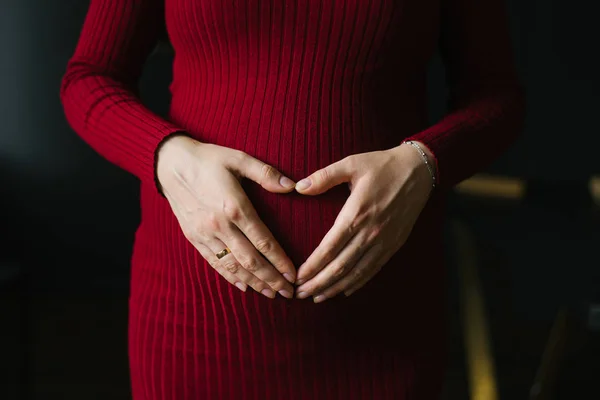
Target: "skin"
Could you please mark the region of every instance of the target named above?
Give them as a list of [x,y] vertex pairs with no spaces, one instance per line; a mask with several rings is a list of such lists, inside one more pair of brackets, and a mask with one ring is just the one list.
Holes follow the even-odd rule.
[[[240,184],[242,178],[254,180],[266,190],[276,193],[287,193],[293,191],[295,183],[271,166],[240,151],[220,146],[201,143],[185,136],[173,136],[165,141],[158,151],[157,168],[157,177],[185,236],[217,272],[244,292],[248,286],[270,298],[274,298],[277,292],[287,298],[293,298],[296,269],[272,234],[260,219]],[[219,260],[215,255],[227,246],[232,252]]]
[[[432,190],[432,177],[418,151],[406,143],[389,150],[372,152],[350,156],[315,172],[297,183],[296,190],[304,195],[318,195],[340,184],[348,183],[351,193],[332,227],[315,250],[298,269],[296,297],[302,299],[311,296],[316,304],[344,292],[347,297],[362,287],[376,275],[386,263],[405,243]],[[429,159],[433,160],[432,154],[424,145],[420,144]]]
[[[157,177],[164,193],[186,237],[218,273],[241,290],[246,292],[248,286],[270,298],[274,298],[277,292],[287,298],[293,298],[294,284],[299,285],[296,289],[296,297],[301,299],[313,296],[314,302],[318,303],[344,292],[348,296],[363,286],[379,272],[383,266],[405,242],[428,199],[432,186],[431,175],[416,149],[406,144],[387,150],[352,155],[315,172],[296,184],[271,166],[240,151],[220,146],[201,143],[186,136],[173,136],[165,141],[159,150],[157,162]],[[241,187],[240,181],[245,178],[251,179],[270,192],[284,194],[295,190],[304,195],[318,195],[340,184],[348,183],[351,194],[330,230],[319,245],[297,271],[289,258],[260,218]],[[219,260],[215,255],[227,246],[232,252]],[[420,145],[432,161],[434,157],[425,146]]]

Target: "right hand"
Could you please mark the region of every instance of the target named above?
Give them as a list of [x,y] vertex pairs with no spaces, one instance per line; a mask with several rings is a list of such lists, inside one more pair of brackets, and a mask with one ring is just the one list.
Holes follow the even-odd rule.
[[[296,271],[293,264],[258,215],[239,182],[243,178],[248,178],[258,183],[266,190],[276,193],[287,193],[293,191],[295,183],[269,165],[262,162],[241,151],[215,145],[201,143],[186,136],[177,135],[167,139],[158,150],[157,177],[185,236],[217,272],[244,292],[248,286],[270,298],[274,298],[278,291],[283,297],[292,298]],[[232,252],[219,260],[215,254],[228,247]]]

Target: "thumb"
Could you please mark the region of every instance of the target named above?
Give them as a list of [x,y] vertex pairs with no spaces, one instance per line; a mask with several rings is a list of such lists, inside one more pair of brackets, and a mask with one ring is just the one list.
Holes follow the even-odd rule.
[[350,182],[352,175],[352,169],[349,164],[349,159],[345,158],[322,169],[318,170],[306,178],[300,181],[296,185],[296,190],[302,194],[311,195],[317,195],[345,182]]
[[295,186],[295,182],[282,174],[276,168],[257,159],[249,155],[245,155],[239,163],[236,169],[239,174],[257,183],[267,191],[277,193],[286,193],[292,191]]

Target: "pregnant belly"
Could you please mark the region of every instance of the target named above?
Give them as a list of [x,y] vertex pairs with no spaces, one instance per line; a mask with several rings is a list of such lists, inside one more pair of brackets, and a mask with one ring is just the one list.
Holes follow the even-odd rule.
[[[296,182],[314,172],[350,155],[392,148],[413,128],[418,118],[414,117],[401,128],[382,124],[373,127],[376,117],[362,118],[359,111],[337,114],[330,125],[324,116],[320,124],[308,124],[311,120],[298,111],[298,119],[293,118],[294,114],[274,114],[272,118],[256,118],[248,120],[248,125],[241,126],[235,122],[229,123],[229,116],[217,117],[205,128],[198,121],[207,119],[199,118],[188,121],[178,106],[171,109],[171,118],[199,141],[242,151],[272,166]],[[284,194],[270,193],[251,180],[243,180],[243,187],[259,215],[295,263],[302,262],[309,256],[332,226],[350,193],[346,183],[317,196],[303,196],[295,192]]]
[[[277,297],[287,307],[293,307],[295,318],[302,319],[302,323],[294,324],[295,330],[334,326],[341,332],[345,332],[347,326],[355,326],[358,320],[366,326],[372,326],[368,321],[387,321],[387,311],[390,306],[405,319],[418,309],[411,307],[416,302],[420,304],[419,313],[412,316],[416,319],[420,315],[429,315],[423,309],[437,307],[433,294],[441,292],[442,279],[431,282],[431,277],[441,276],[441,242],[439,214],[432,214],[434,207],[429,207],[423,213],[409,240],[368,285],[349,298],[339,296],[315,307],[310,301],[290,301]],[[132,283],[152,281],[154,293],[169,296],[170,270],[179,275],[183,271],[197,271],[203,279],[193,278],[176,283],[188,285],[187,295],[192,297],[196,293],[215,293],[214,288],[219,287],[221,291],[229,290],[229,284],[208,266],[184,237],[167,201],[158,195],[152,187],[143,186],[142,191],[142,225],[138,231],[132,274]],[[299,267],[315,249],[333,225],[350,194],[347,184],[339,185],[320,195],[314,196],[303,196],[296,192],[284,194],[270,193],[252,181],[244,180],[242,186],[261,219],[273,234],[295,266]],[[253,297],[253,308],[273,307],[270,299],[250,291],[246,294]],[[133,284],[133,299],[150,292],[134,291],[143,286]],[[392,333],[398,333],[389,326],[384,329]],[[290,175],[295,180],[303,176]],[[179,264],[187,261],[189,265]]]
[[244,181],[243,186],[247,194],[262,220],[267,226],[297,267],[310,255],[333,225],[336,218],[343,206],[350,193],[346,183],[338,186],[321,195],[313,196],[304,196],[294,192],[283,194],[270,193],[254,182]]

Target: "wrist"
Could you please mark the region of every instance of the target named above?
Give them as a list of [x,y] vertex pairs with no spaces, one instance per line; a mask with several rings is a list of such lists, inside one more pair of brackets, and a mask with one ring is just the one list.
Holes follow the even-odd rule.
[[437,166],[435,162],[435,157],[429,148],[423,143],[419,141],[413,141],[413,143],[417,144],[422,152],[424,153],[432,169],[435,176],[437,177]]
[[157,190],[164,198],[163,188],[165,179],[168,175],[168,172],[174,170],[174,162],[180,158],[185,147],[195,143],[197,143],[184,132],[176,132],[167,136],[160,142],[155,151],[155,182]]
[[412,176],[418,177],[425,182],[428,182],[432,189],[437,185],[437,174],[435,158],[429,149],[422,142],[407,140],[395,148],[396,153],[404,160],[404,167],[409,169]]
[[437,165],[437,161],[434,155],[428,147],[423,143],[419,141],[411,141],[414,150],[419,153],[422,159],[422,164],[424,164],[428,171],[431,177],[432,183],[432,187],[438,186],[439,181],[438,176]]

